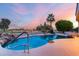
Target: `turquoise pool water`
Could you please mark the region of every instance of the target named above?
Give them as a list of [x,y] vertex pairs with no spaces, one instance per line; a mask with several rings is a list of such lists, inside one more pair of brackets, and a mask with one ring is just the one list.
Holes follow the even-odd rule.
[[[22,50],[26,49],[27,51],[28,47],[28,45],[30,49],[39,47],[44,45],[48,43],[48,40],[53,40],[57,39],[57,36],[51,35],[47,35],[45,36],[33,36],[27,39],[28,38],[19,38],[18,41],[17,41],[13,43],[8,45],[6,48],[12,50]],[[59,38],[60,38],[60,37],[59,36]],[[28,43],[28,41],[29,41],[29,42]]]

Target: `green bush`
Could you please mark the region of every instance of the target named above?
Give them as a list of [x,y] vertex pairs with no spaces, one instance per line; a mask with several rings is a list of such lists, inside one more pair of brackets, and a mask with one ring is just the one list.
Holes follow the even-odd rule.
[[71,21],[65,20],[61,20],[57,22],[56,23],[55,25],[57,29],[59,31],[65,32],[66,31],[71,31],[73,28],[73,23]]

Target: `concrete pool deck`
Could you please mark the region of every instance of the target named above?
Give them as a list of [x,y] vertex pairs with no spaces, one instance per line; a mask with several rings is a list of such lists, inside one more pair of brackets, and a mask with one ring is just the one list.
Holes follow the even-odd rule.
[[[30,49],[30,54],[26,53],[25,54],[23,50],[19,51],[15,50],[10,50],[3,48],[0,46],[0,56],[26,56],[24,55],[29,56],[79,56],[79,37],[74,37],[76,38],[62,39],[54,40],[55,43],[49,43],[40,47],[36,48]],[[27,50],[26,51],[27,53]]]

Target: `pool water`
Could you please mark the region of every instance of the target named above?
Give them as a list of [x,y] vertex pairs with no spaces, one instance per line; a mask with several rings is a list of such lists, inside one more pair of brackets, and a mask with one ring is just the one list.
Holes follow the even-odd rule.
[[[29,49],[36,48],[44,45],[48,43],[48,40],[53,40],[57,39],[57,36],[51,35],[47,35],[45,36],[34,36],[27,38],[20,38],[15,42],[11,44],[10,44],[5,48],[12,50],[22,50],[26,49],[27,51],[29,45]],[[60,38],[60,37],[59,36],[59,38]],[[28,43],[28,41],[29,41],[29,42]]]

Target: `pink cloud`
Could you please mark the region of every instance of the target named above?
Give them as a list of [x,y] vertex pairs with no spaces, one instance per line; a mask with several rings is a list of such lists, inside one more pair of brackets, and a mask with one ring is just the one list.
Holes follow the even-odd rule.
[[35,18],[29,23],[24,26],[24,28],[32,29],[38,26],[39,25],[44,23],[45,22],[45,18],[43,17],[37,17]]
[[32,13],[34,14],[35,18],[34,17],[30,23],[25,25],[24,27],[27,28],[27,26],[30,30],[30,28],[34,28],[41,24],[43,24],[46,20],[46,16],[45,16],[48,11],[48,10],[45,6],[41,5],[38,5],[33,11]]
[[75,6],[76,8],[75,4],[66,4],[62,5],[60,8],[56,8],[54,11],[55,16],[56,20],[64,19],[68,19],[72,17],[70,16],[75,16]]
[[37,6],[34,10],[34,12],[36,12],[38,16],[39,14],[39,16],[43,15],[48,12],[48,10],[45,6],[41,5],[37,5]]
[[28,10],[21,4],[12,4],[15,6],[11,9],[18,14],[24,15],[28,13]]

